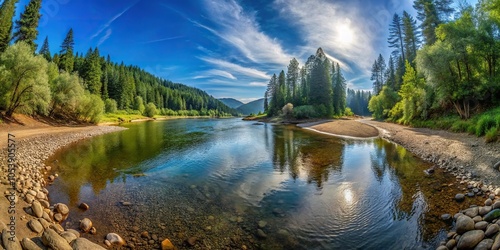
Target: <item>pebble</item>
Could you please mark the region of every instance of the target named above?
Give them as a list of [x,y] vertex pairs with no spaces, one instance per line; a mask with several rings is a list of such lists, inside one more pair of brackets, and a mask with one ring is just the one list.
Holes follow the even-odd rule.
[[458,242],[457,247],[459,249],[473,249],[477,244],[483,240],[484,236],[485,236],[483,231],[481,230],[474,230],[464,233]]
[[38,234],[43,232],[44,231],[44,227],[42,225],[38,220],[34,219],[33,219],[28,222],[28,227],[34,232]]
[[484,239],[473,249],[476,250],[487,250],[491,249],[492,246],[494,242],[492,239]]
[[106,236],[106,240],[108,240],[111,244],[112,245],[118,246],[122,246],[126,244],[125,240],[119,235],[115,233],[108,233]]
[[[263,220],[262,220],[258,222],[258,227],[262,229],[263,228],[267,225],[267,222]],[[451,215],[450,217],[448,213],[448,215],[451,219]]]
[[164,250],[174,250],[175,248],[174,246],[169,239],[166,239],[161,242],[161,249]]
[[80,221],[80,227],[79,227],[82,231],[86,233],[89,232],[92,227],[92,221],[90,219],[86,218],[85,218]]
[[73,250],[73,249],[66,240],[55,231],[50,228],[46,228],[48,229],[45,229],[42,235],[42,240],[43,244],[53,249],[62,250]]
[[267,238],[267,236],[263,230],[261,229],[257,229],[257,236],[260,238]]
[[83,210],[86,211],[90,209],[88,208],[90,208],[88,204],[84,203],[81,203],[78,207]]
[[492,224],[488,226],[485,233],[486,237],[491,237],[495,234],[500,231],[500,226],[497,224]]
[[195,246],[197,241],[198,241],[198,238],[196,237],[190,237],[185,241],[187,242],[189,246]]
[[461,193],[459,193],[455,195],[455,199],[457,202],[461,202],[464,201],[465,197],[465,195]]
[[466,232],[474,229],[474,222],[470,217],[466,216],[459,216],[456,222],[456,232],[459,234],[463,234]]
[[476,223],[475,224],[474,228],[478,230],[483,230],[483,231],[487,228],[488,224],[489,223],[485,221],[481,221]]

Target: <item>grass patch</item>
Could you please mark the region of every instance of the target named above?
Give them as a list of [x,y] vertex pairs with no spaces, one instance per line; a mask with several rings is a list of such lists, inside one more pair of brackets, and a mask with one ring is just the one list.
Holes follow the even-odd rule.
[[125,111],[119,111],[115,113],[105,113],[102,117],[100,121],[101,123],[112,122],[128,122],[132,120],[141,119],[143,119],[148,118],[140,114],[133,113],[131,114]]
[[497,126],[497,124],[494,118],[488,115],[483,115],[479,120],[476,126],[476,130],[475,134],[479,137],[485,135],[487,131],[488,131],[492,128],[496,128]]
[[485,135],[485,141],[488,143],[492,142],[496,142],[498,139],[498,127],[493,127],[488,130]]

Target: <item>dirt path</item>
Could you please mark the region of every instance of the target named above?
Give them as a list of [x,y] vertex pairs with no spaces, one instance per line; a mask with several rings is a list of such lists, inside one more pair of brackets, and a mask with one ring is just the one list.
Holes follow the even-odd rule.
[[373,121],[369,119],[358,120],[357,121],[377,127],[381,130],[381,137],[388,139],[399,144],[425,160],[432,162],[449,170],[457,174],[457,179],[476,179],[481,180],[487,184],[500,185],[500,171],[493,167],[496,163],[500,161],[500,143],[485,143],[483,138],[478,138],[472,135],[461,133],[454,133],[446,131],[421,128],[413,128],[390,123]]

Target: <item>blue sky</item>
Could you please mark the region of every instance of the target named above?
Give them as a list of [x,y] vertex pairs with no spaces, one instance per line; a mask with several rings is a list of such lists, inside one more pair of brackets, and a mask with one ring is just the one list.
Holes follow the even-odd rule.
[[[371,89],[370,72],[372,64],[380,52],[387,60],[390,51],[387,45],[388,27],[394,13],[400,13],[404,10],[415,16],[411,0],[248,0],[54,0],[43,0],[42,17],[39,28],[38,45],[42,43],[44,38],[48,36],[52,53],[59,52],[61,44],[68,30],[73,27],[75,38],[75,50],[84,53],[91,47],[98,47],[102,55],[110,54],[112,61],[139,66],[160,77],[199,88],[218,98],[231,97],[246,102],[262,97],[268,82],[273,73],[277,74],[288,66],[290,60],[294,57],[302,64],[321,46],[331,59],[339,62],[348,81],[348,87],[358,89]],[[21,0],[16,12],[21,12],[28,0]]]

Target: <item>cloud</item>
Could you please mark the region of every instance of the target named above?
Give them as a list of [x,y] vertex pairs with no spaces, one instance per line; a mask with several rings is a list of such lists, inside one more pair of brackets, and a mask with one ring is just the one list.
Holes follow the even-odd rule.
[[185,36],[175,36],[173,37],[169,37],[157,39],[148,41],[142,42],[142,44],[149,44],[159,42],[171,40],[182,38]]
[[266,73],[262,71],[252,68],[244,67],[237,64],[225,61],[220,59],[205,57],[199,57],[199,59],[216,66],[227,70],[231,72],[234,72],[250,77],[262,79],[270,79],[271,77]]
[[[100,35],[103,31],[107,29],[113,22],[124,14],[136,4],[140,1],[137,1],[125,9],[121,12],[114,16],[100,28],[97,32],[90,37],[91,40],[95,38]],[[105,40],[108,38],[104,39]],[[109,36],[108,37],[109,39]]]
[[233,75],[230,73],[226,71],[214,69],[209,70],[205,71],[200,75],[196,75],[198,76],[193,77],[193,79],[197,79],[208,78],[215,76],[218,76],[234,80],[237,80],[237,78]]
[[254,15],[245,11],[235,0],[223,1],[218,1],[206,0],[205,3],[209,18],[213,22],[217,24],[217,28],[210,27],[195,21],[189,20],[194,24],[206,30],[219,37],[239,51],[247,59],[253,62],[260,63],[269,63],[283,66],[287,66],[292,56],[287,53],[276,39],[270,37],[260,30],[259,24],[255,19]]
[[106,34],[102,37],[99,40],[97,44],[97,48],[98,47],[103,43],[110,37],[112,33],[112,29],[110,28],[106,30]]
[[[344,70],[348,64],[356,64],[363,70],[367,70],[371,69],[372,58],[376,58],[375,44],[380,35],[380,31],[387,28],[385,20],[391,17],[385,9],[374,8],[353,3],[342,1],[310,0],[306,1],[300,0],[275,0],[275,7],[280,10],[280,15],[285,18],[300,30],[307,44],[304,48],[309,51],[315,51],[316,48],[321,47],[333,58],[342,63]],[[387,39],[383,36],[383,40]]]
[[268,83],[264,82],[251,82],[250,81],[249,86],[260,87],[264,87],[268,85]]

